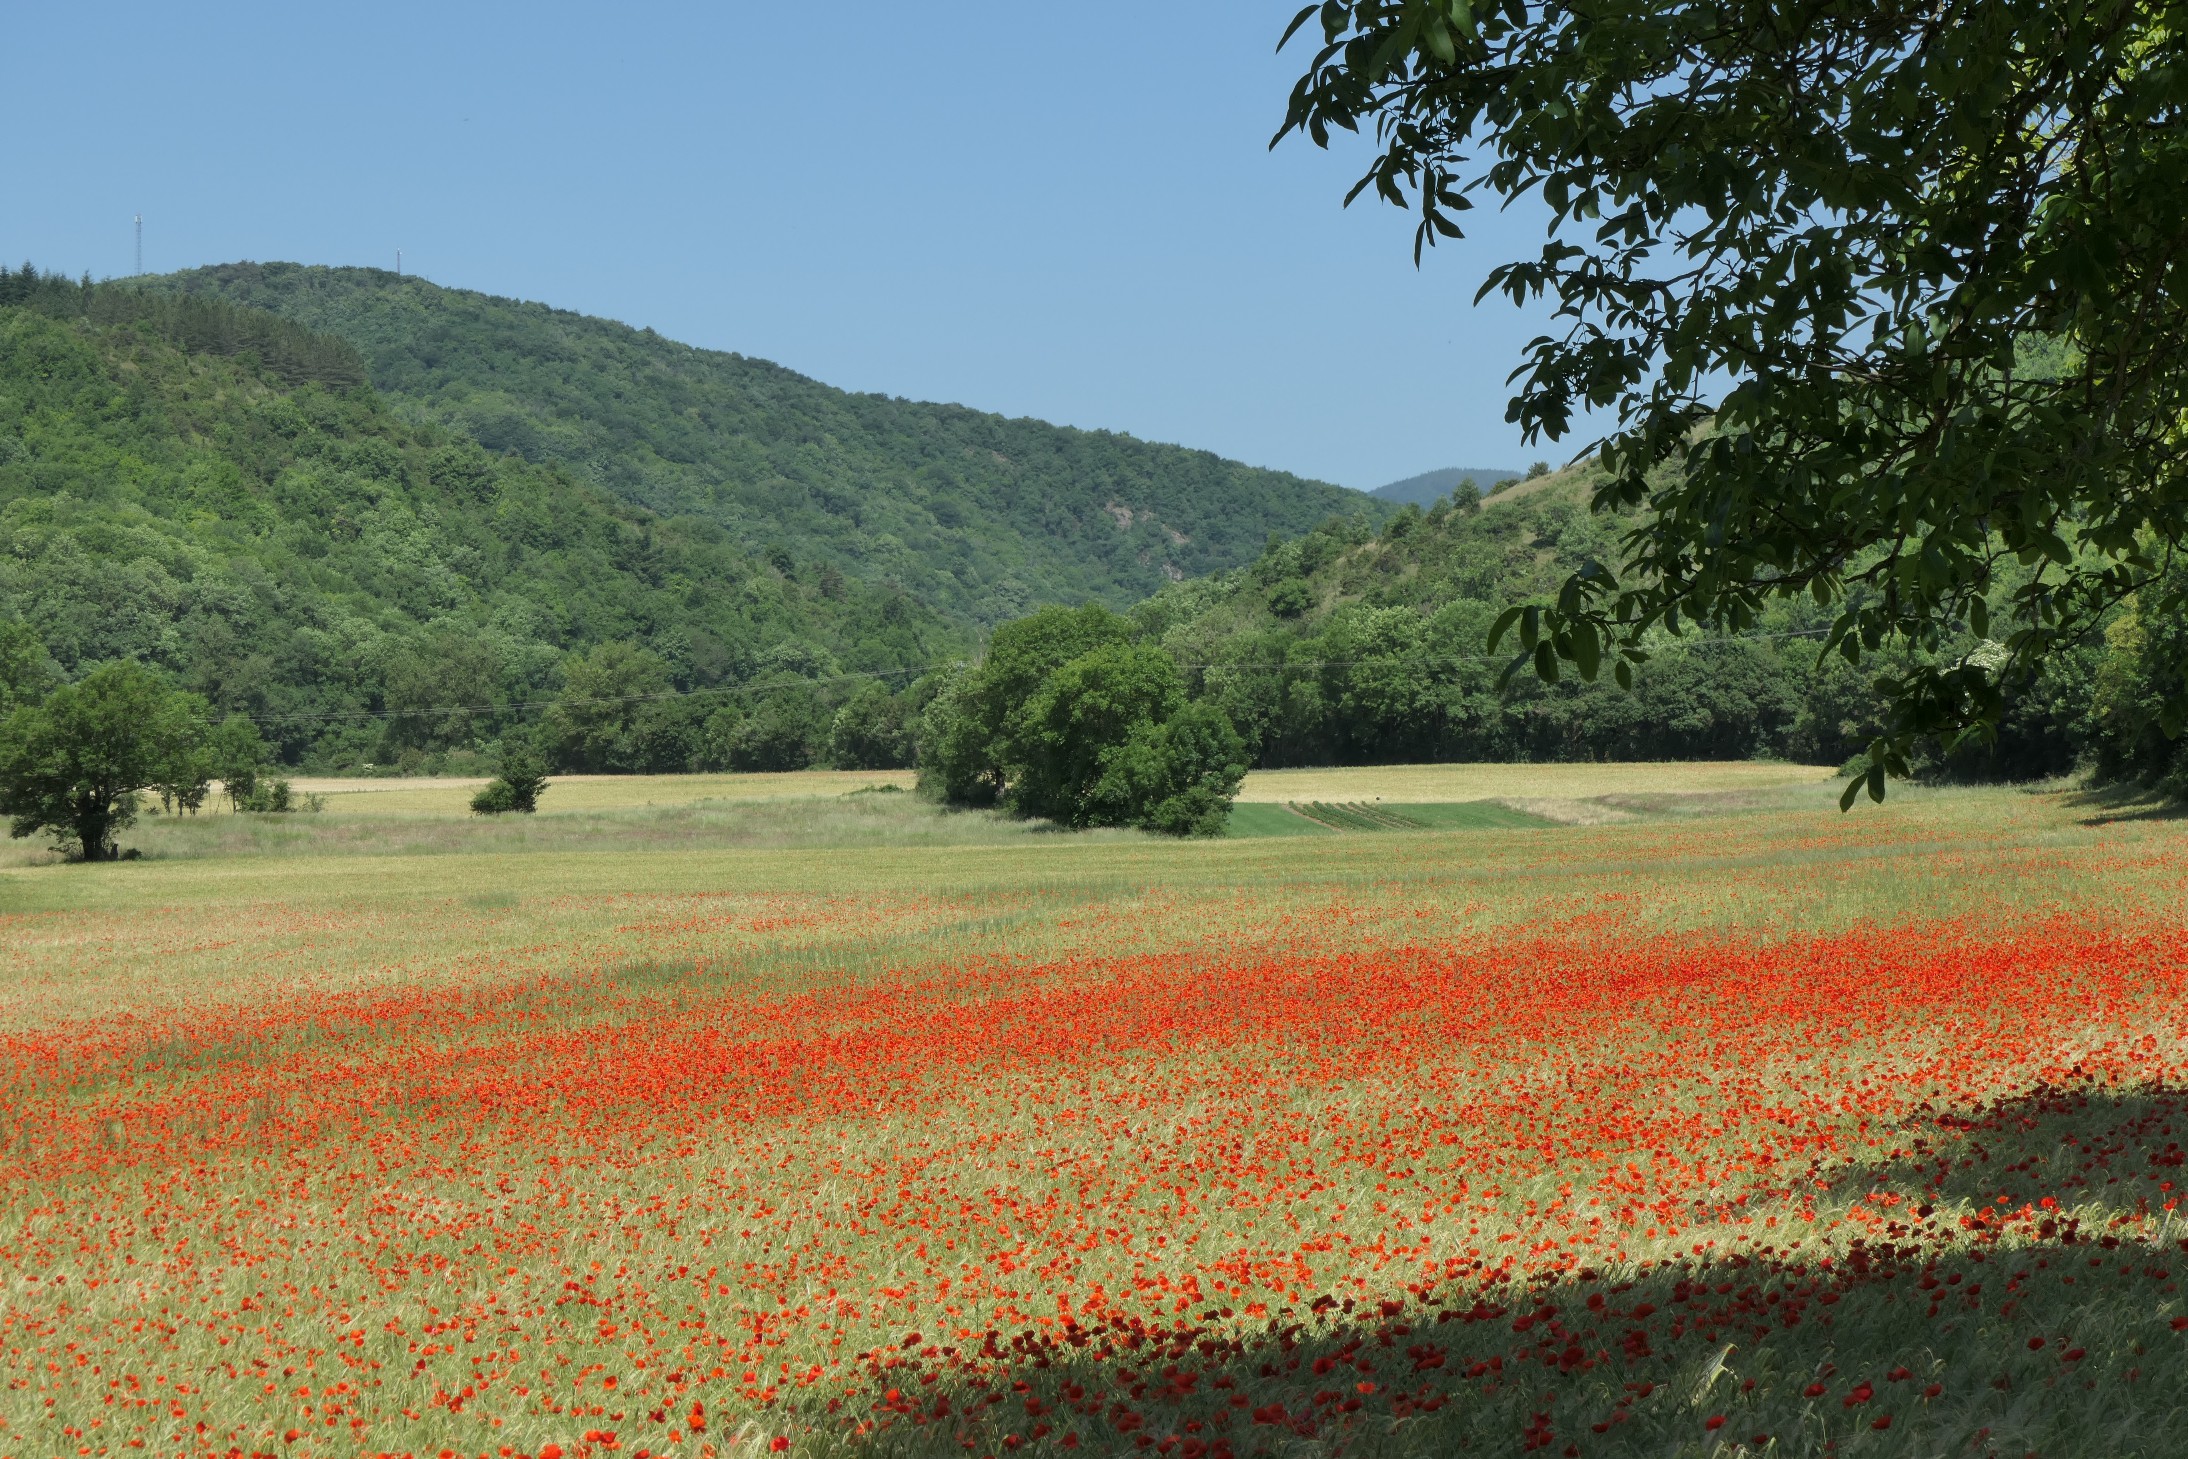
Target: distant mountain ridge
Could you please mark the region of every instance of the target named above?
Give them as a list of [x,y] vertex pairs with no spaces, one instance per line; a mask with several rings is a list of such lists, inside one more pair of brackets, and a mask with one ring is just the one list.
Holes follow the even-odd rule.
[[1499,468],[1448,467],[1423,473],[1387,484],[1367,494],[1373,498],[1398,505],[1415,504],[1425,507],[1447,494],[1463,480],[1471,477],[1485,496],[1496,483],[1521,479],[1522,472]]
[[627,503],[723,531],[738,548],[785,565],[814,563],[900,591],[967,629],[1005,620],[1043,602],[1099,600],[1123,607],[1170,582],[1250,562],[1271,535],[1296,536],[1334,515],[1384,512],[1349,489],[1231,462],[1211,453],[973,410],[842,391],[762,360],[678,344],[647,329],[369,269],[245,263],[198,269],[147,282],[147,287],[255,306],[349,343],[364,357],[372,385],[403,415],[453,428],[495,452],[563,466]]

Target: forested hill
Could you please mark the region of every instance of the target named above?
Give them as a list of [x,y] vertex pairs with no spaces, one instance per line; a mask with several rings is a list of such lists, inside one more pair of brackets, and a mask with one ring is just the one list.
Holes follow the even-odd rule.
[[[1526,667],[1498,686],[1516,641],[1489,655],[1485,639],[1498,614],[1513,603],[1551,599],[1565,575],[1590,558],[1615,562],[1632,519],[1594,514],[1588,503],[1601,474],[1591,463],[1509,484],[1477,502],[1470,493],[1404,509],[1376,529],[1352,518],[1270,546],[1248,567],[1167,588],[1133,611],[1140,632],[1162,644],[1186,671],[1194,695],[1223,709],[1262,765],[1468,760],[1623,760],[1770,757],[1839,765],[1865,749],[1884,723],[1873,678],[1906,670],[1907,653],[1890,649],[1856,668],[1839,655],[1819,656],[1831,613],[1806,598],[1768,601],[1752,630],[1736,635],[1658,635],[1630,693],[1603,677],[1544,684]],[[2130,603],[2070,650],[2002,684],[2007,712],[1994,740],[1920,748],[1925,773],[2035,779],[2088,763],[2111,775],[2172,773],[2188,784],[2188,756],[2159,739],[2155,710],[2188,674],[2188,638],[2176,624],[2143,622]],[[2003,658],[2000,646],[1964,637],[1943,650],[1955,656]],[[2016,584],[2010,570],[1997,587],[2001,597]]]
[[1296,537],[1335,513],[1388,511],[1355,492],[1181,448],[942,405],[840,391],[761,360],[685,346],[641,328],[371,270],[272,264],[234,264],[172,275],[153,286],[253,305],[345,340],[363,354],[373,385],[410,417],[431,420],[535,464],[552,462],[636,505],[721,526],[742,549],[788,563],[824,562],[853,577],[896,586],[962,624],[991,624],[1048,601],[1104,600],[1121,607],[1176,579],[1230,569],[1252,559],[1271,534]]
[[339,342],[235,306],[0,273],[0,618],[26,621],[65,676],[103,659],[135,658],[206,694],[217,709],[255,714],[289,759],[337,766],[489,738],[502,726],[491,717],[426,714],[450,706],[534,702],[566,689],[575,662],[594,695],[657,695],[673,689],[717,690],[922,664],[971,648],[972,634],[896,587],[858,582],[824,564],[748,553],[707,520],[665,517],[612,496],[561,464],[488,451],[441,425],[403,419],[362,386],[358,356]]
[[1377,531],[1344,521],[1270,547],[1246,569],[1168,588],[1134,611],[1138,622],[1185,666],[1198,695],[1224,709],[1263,765],[1462,760],[1733,758],[1766,755],[1837,764],[1863,747],[1879,727],[1867,677],[1835,657],[1819,668],[1814,630],[1828,622],[1807,602],[1774,606],[1751,636],[1665,640],[1630,694],[1610,682],[1542,684],[1524,670],[1501,690],[1496,682],[1515,643],[1493,658],[1485,649],[1486,632],[1506,605],[1552,596],[1562,576],[1590,556],[1615,560],[1622,522],[1589,512],[1586,467],[1512,485],[1482,502],[1406,508]]

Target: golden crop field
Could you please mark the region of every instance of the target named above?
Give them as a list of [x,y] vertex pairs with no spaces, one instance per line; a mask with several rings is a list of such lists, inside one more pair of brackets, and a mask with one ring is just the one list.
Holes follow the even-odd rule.
[[[1754,791],[1823,784],[1835,776],[1831,768],[1736,760],[1698,763],[1367,766],[1249,772],[1238,799],[1247,803],[1389,801],[1433,804],[1507,798],[1578,800],[1609,796]],[[886,786],[909,790],[913,772],[812,770],[777,774],[720,774],[648,776],[570,775],[552,777],[544,812],[607,811],[715,802],[739,803],[833,797]],[[300,778],[292,782],[297,792],[325,796],[327,813],[337,815],[461,816],[483,779]]]
[[[732,773],[646,776],[568,775],[552,777],[546,808],[553,812],[616,810],[713,802],[739,803],[833,797],[884,786],[907,791],[915,779],[912,771],[806,770],[771,774]],[[292,782],[299,793],[325,796],[327,813],[340,815],[462,816],[484,779],[301,778]]]
[[461,787],[342,791],[324,814],[146,825],[140,862],[0,867],[0,1382],[0,1455],[131,1453],[573,1455],[830,1454],[2165,1454],[2188,1447],[2188,1232],[2173,1210],[2188,1137],[2184,822],[2062,790],[1909,790],[1841,817],[1829,784],[1787,767],[1400,767],[1255,786],[1270,804],[1617,799],[1631,820],[1173,843],[1126,833],[1068,835],[821,780],[789,799],[723,785],[557,783],[528,824],[480,823],[433,807]]

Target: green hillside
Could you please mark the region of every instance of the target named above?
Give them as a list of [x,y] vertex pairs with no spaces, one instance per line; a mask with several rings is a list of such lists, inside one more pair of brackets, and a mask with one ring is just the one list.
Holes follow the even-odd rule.
[[[1590,463],[1508,485],[1491,496],[1406,508],[1376,529],[1357,519],[1337,519],[1302,537],[1273,543],[1248,567],[1167,588],[1133,611],[1140,633],[1161,643],[1187,671],[1194,696],[1222,708],[1263,766],[1429,761],[1653,760],[1770,757],[1836,765],[1863,750],[1882,726],[1874,676],[1898,671],[1904,655],[1891,650],[1856,668],[1837,655],[1818,661],[1829,614],[1806,599],[1771,601],[1752,630],[1739,635],[1659,634],[1631,693],[1603,679],[1542,684],[1527,667],[1498,684],[1517,642],[1486,652],[1487,631],[1506,606],[1553,597],[1563,577],[1589,558],[1616,561],[1628,520],[1594,514],[1588,504],[1600,472]],[[2034,779],[2090,762],[2111,776],[2187,774],[2188,757],[2158,740],[2159,707],[2188,672],[2188,636],[2174,623],[2143,623],[2129,608],[2037,672],[2003,683],[2007,713],[1994,741],[1922,749],[1927,774]],[[1971,639],[1952,653],[1998,651]]]
[[[1863,746],[1878,724],[1868,677],[1836,658],[1818,667],[1815,633],[1829,621],[1806,601],[1775,605],[1750,636],[1664,638],[1631,694],[1608,682],[1540,684],[1529,670],[1497,684],[1514,644],[1495,657],[1484,650],[1488,630],[1503,607],[1552,595],[1564,575],[1590,556],[1614,560],[1623,523],[1587,509],[1593,467],[1581,467],[1513,485],[1480,503],[1406,509],[1376,531],[1357,521],[1336,521],[1306,536],[1272,545],[1249,567],[1172,587],[1135,609],[1135,618],[1194,675],[1196,693],[1225,710],[1265,766],[1452,760],[1672,759],[1771,756],[1837,764]],[[2063,754],[2056,725],[2047,720],[2001,742],[2017,767],[2051,769]]]
[[1195,451],[942,405],[840,391],[761,360],[690,347],[624,324],[372,270],[274,264],[233,264],[170,276],[153,286],[253,305],[345,340],[362,352],[374,386],[407,417],[435,422],[535,464],[553,463],[635,505],[720,526],[741,549],[791,563],[823,562],[850,576],[893,585],[961,624],[997,623],[1043,602],[1099,600],[1121,607],[1177,579],[1230,569],[1252,559],[1270,535],[1298,536],[1335,512],[1388,512],[1355,492]]
[[[204,693],[218,709],[256,714],[293,763],[348,764],[487,740],[503,726],[494,716],[427,713],[453,706],[537,702],[580,682],[597,698],[802,682],[931,662],[971,647],[971,634],[904,590],[785,553],[770,561],[704,518],[665,516],[619,499],[559,462],[488,451],[439,424],[404,419],[366,387],[352,349],[252,310],[0,272],[0,618],[27,621],[64,675],[102,659],[135,658]],[[684,724],[677,758],[699,759],[697,728]],[[737,700],[719,694],[690,701],[694,713]],[[572,656],[616,644],[608,657]]]

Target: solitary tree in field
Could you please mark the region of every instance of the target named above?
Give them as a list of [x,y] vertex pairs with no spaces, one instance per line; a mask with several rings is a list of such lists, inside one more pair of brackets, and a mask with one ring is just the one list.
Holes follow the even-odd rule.
[[2188,5],[2155,0],[1373,0],[1326,0],[1293,21],[1319,45],[1292,96],[1284,133],[1369,129],[1379,151],[1358,187],[1419,211],[1416,248],[1459,236],[1474,199],[1539,198],[1554,221],[1541,253],[1493,268],[1481,292],[1552,301],[1558,330],[1532,343],[1508,415],[1533,439],[1564,436],[1584,411],[1608,419],[1598,509],[1644,508],[1617,561],[1587,563],[1551,602],[1516,607],[1506,618],[1538,674],[1631,672],[1651,631],[1697,625],[1742,630],[1770,596],[1808,595],[1836,610],[1828,648],[1856,662],[1890,644],[1912,648],[1909,670],[1880,682],[1892,715],[1861,779],[1877,797],[1920,736],[1983,733],[2001,712],[2000,680],[2049,654],[2130,593],[2160,615],[2182,607],[2164,571],[2188,534],[2188,319],[2179,272],[2188,256]]
[[1012,721],[1036,695],[1049,676],[1067,663],[1095,649],[1130,641],[1130,623],[1097,603],[1075,609],[1052,605],[997,628],[982,665],[947,684],[927,711],[919,758],[922,783],[952,803],[982,805],[995,803],[1007,789],[1010,764],[1021,758],[1015,747]]
[[0,726],[0,813],[11,818],[11,834],[20,837],[47,830],[64,842],[74,842],[85,861],[107,860],[113,853],[115,833],[134,819],[139,790],[177,782],[195,773],[205,718],[202,700],[170,690],[150,672],[129,661],[102,665],[76,684],[60,686],[39,703],[17,708]]
[[1000,799],[1019,814],[1045,817],[1067,826],[1134,826],[1177,836],[1222,834],[1250,757],[1231,722],[1213,705],[1188,703],[1185,681],[1172,657],[1154,644],[1131,641],[1128,622],[1096,604],[1078,609],[1051,607],[997,629],[988,658],[939,694],[923,718],[922,784],[953,803],[988,804]]
[[536,812],[538,799],[545,789],[548,781],[545,763],[527,739],[513,731],[504,739],[499,760],[497,776],[474,796],[470,807],[476,814],[491,815],[518,812],[528,814]]

